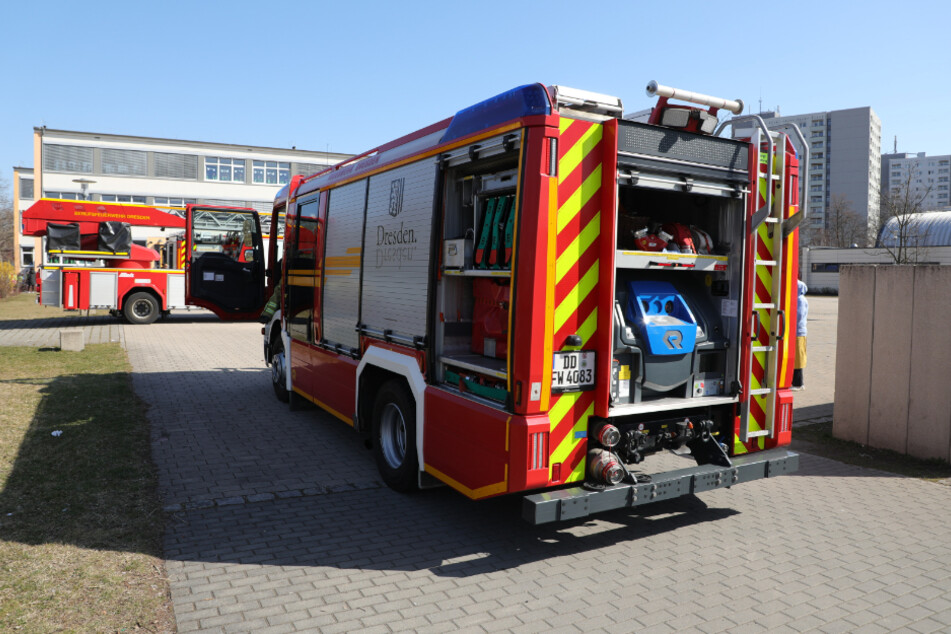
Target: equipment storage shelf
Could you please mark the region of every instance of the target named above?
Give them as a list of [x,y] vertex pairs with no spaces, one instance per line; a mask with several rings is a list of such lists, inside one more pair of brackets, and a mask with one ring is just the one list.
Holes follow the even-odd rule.
[[446,365],[503,380],[507,378],[507,365],[505,360],[489,358],[481,355],[471,354],[461,354],[457,355],[441,356],[440,361]]
[[720,255],[701,255],[685,253],[674,253],[628,250],[616,250],[616,267],[623,269],[650,269],[680,271],[727,271],[728,257]]
[[687,400],[690,407],[703,407],[728,404],[737,402],[738,398],[730,396],[707,396],[687,399],[672,397],[664,398],[636,403],[618,405],[610,409],[608,417],[616,417],[680,409],[684,407]]

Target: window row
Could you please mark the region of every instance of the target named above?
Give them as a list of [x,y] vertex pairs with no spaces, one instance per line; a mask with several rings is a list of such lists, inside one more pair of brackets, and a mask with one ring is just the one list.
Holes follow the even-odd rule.
[[[89,174],[98,173],[105,175],[133,176],[197,180],[199,175],[199,156],[193,155],[118,149],[101,149],[97,160],[92,147],[43,144],[43,169],[47,171]],[[205,181],[258,184],[265,185],[284,185],[288,183],[292,175],[310,175],[322,170],[327,166],[318,164],[207,156],[203,160]],[[247,176],[250,161],[250,182]]]
[[[205,180],[209,181],[246,183],[246,159],[240,159],[217,157],[205,157]],[[252,160],[251,181],[254,184],[283,185],[289,183],[291,172],[290,162]]]

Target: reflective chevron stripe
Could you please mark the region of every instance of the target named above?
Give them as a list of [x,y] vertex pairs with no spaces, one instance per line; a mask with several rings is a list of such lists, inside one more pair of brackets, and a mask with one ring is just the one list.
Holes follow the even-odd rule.
[[[554,306],[553,350],[561,350],[567,336],[576,334],[582,338],[582,348],[588,346],[597,332],[597,311],[599,271],[599,240],[601,231],[602,141],[603,128],[599,124],[563,118],[560,123],[558,169]],[[559,465],[560,482],[582,481],[584,475],[587,423],[594,410],[594,391],[553,394],[550,412],[550,466]]]

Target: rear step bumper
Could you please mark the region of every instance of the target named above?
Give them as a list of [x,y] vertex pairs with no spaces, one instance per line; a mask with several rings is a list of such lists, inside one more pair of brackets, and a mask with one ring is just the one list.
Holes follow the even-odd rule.
[[651,482],[640,484],[623,484],[597,491],[576,487],[528,495],[523,498],[523,518],[534,525],[583,517],[610,510],[631,507],[721,488],[726,488],[749,481],[791,473],[798,469],[800,455],[781,448],[733,457],[731,467],[704,465],[651,475]]

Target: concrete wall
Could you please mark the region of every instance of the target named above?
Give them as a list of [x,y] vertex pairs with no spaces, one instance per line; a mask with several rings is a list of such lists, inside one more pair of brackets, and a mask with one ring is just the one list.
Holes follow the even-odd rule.
[[948,382],[951,359],[951,330],[947,326],[947,317],[951,312],[951,267],[931,266],[848,266],[841,267],[839,283],[839,312],[837,342],[834,435],[839,438],[922,458],[938,458],[951,462],[951,387]]

